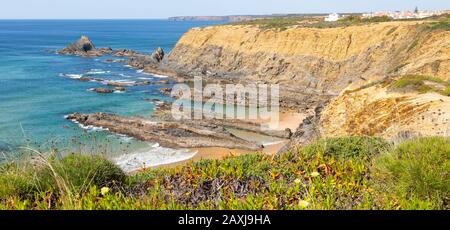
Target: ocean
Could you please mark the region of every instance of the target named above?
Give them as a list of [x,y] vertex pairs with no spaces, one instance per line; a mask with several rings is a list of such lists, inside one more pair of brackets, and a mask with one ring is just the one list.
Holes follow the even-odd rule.
[[64,154],[75,152],[98,154],[104,154],[113,159],[126,170],[133,170],[145,163],[147,167],[170,163],[191,158],[194,153],[188,151],[164,148],[155,143],[144,143],[128,137],[112,134],[94,127],[82,127],[65,119],[65,115],[76,112],[85,113],[105,112],[128,116],[134,115],[148,117],[153,113],[155,106],[148,99],[171,100],[159,93],[160,86],[154,85],[133,87],[125,93],[99,94],[88,91],[89,88],[101,87],[100,83],[78,81],[73,78],[86,77],[95,77],[119,81],[139,81],[143,80],[158,81],[161,77],[143,73],[129,67],[124,63],[110,63],[105,61],[109,56],[87,58],[72,56],[61,56],[54,52],[77,40],[82,34],[90,37],[96,47],[110,47],[114,49],[130,49],[149,54],[158,47],[162,47],[168,54],[182,35],[190,28],[216,24],[222,22],[179,22],[164,20],[0,20],[0,151],[4,153],[19,152],[20,146],[28,146],[42,150],[55,149]]

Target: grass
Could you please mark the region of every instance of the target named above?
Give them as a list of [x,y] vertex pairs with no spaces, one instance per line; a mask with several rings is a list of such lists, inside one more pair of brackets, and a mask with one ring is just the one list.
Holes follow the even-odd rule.
[[274,18],[265,18],[246,21],[240,22],[235,22],[231,24],[238,25],[250,25],[257,26],[263,29],[281,29],[283,30],[293,26],[298,25],[304,22],[307,22],[309,19],[305,17],[278,17]]
[[[321,28],[329,28],[344,27],[356,25],[366,25],[376,23],[396,21],[422,21],[426,23],[418,25],[429,31],[446,31],[450,30],[450,14],[431,17],[423,19],[403,19],[395,20],[387,16],[374,17],[370,18],[364,18],[357,14],[353,14],[334,22],[328,22],[324,21],[323,17],[300,16],[282,17],[263,18],[246,21],[236,22],[230,23],[233,25],[249,25],[256,26],[262,29],[272,29],[285,30],[292,27]],[[393,28],[387,32],[387,36],[395,32],[397,28]]]
[[[295,151],[276,156],[253,154],[219,160],[205,160],[173,168],[152,169],[126,177],[115,167],[105,160],[90,156],[71,155],[69,160],[47,162],[59,169],[50,177],[57,178],[61,176],[66,184],[82,185],[83,189],[74,185],[70,187],[72,196],[60,191],[57,180],[48,180],[46,189],[22,189],[36,183],[29,183],[30,175],[38,176],[40,171],[33,173],[28,170],[17,171],[17,166],[5,165],[0,178],[0,185],[3,192],[0,201],[0,209],[102,209],[112,210],[121,209],[206,209],[283,210],[324,209],[328,210],[345,209],[448,209],[449,199],[448,182],[450,139],[440,138],[423,138],[406,142],[397,147],[379,138],[367,137],[346,137],[320,140],[313,144]],[[83,173],[82,171],[92,172],[93,168],[98,169],[97,173]],[[62,172],[57,165],[64,165]],[[85,181],[91,181],[87,187]],[[98,176],[95,181],[92,176]]]
[[[240,22],[235,22],[231,24],[238,25],[250,25],[257,26],[263,29],[279,29],[283,30],[295,26],[299,27],[318,28],[329,28],[342,27],[356,25],[363,25],[375,23],[394,21],[388,17],[383,17],[363,18],[357,15],[350,15],[339,20],[335,22],[328,22],[324,21],[323,17],[286,17],[266,18]],[[389,32],[393,33],[395,30]]]
[[391,84],[391,88],[396,89],[404,89],[413,90],[422,93],[432,92],[436,92],[446,96],[450,96],[450,82],[441,79],[436,77],[431,76],[417,75],[405,75]]
[[26,162],[17,163],[11,162],[2,166],[0,170],[0,198],[5,199],[11,196],[30,201],[36,200],[36,196],[43,194],[49,195],[49,199],[63,198],[60,202],[70,201],[74,196],[78,196],[89,190],[93,186],[99,187],[120,185],[125,182],[126,177],[125,173],[113,163],[106,159],[100,156],[77,155],[69,156],[59,160],[53,155],[44,157],[40,155]]
[[448,139],[440,138],[427,138],[403,143],[393,151],[376,159],[373,169],[374,184],[380,190],[389,191],[401,204],[403,206],[408,209],[440,209],[449,208],[450,194],[450,143]]
[[446,14],[444,15],[432,17],[429,18],[432,22],[428,24],[424,25],[426,26],[425,28],[429,30],[436,31],[449,31],[450,29],[450,14]]

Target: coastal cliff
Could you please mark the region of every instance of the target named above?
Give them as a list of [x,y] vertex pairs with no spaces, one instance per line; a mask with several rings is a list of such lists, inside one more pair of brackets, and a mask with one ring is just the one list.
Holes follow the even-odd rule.
[[[379,136],[390,139],[420,136],[450,136],[450,28],[447,22],[423,21],[395,21],[346,25],[330,24],[325,28],[317,26],[292,26],[288,28],[268,28],[252,25],[225,25],[191,29],[182,37],[172,51],[167,56],[162,49],[158,49],[150,55],[141,54],[130,50],[120,51],[108,50],[116,56],[127,56],[129,65],[153,74],[167,75],[179,82],[191,82],[194,76],[203,76],[205,82],[244,84],[251,83],[263,83],[280,84],[280,106],[282,112],[296,114],[298,121],[294,122],[298,130],[293,130],[291,126],[282,133],[282,139],[291,138],[290,143],[280,151],[309,144],[314,140],[321,137],[352,136],[356,135]],[[63,53],[91,56],[89,52],[101,50],[93,47],[91,40],[83,39],[63,50]],[[245,122],[237,120],[232,122],[216,124],[223,129],[237,126],[237,129],[256,132],[253,126],[248,129],[242,128]],[[196,125],[203,130],[211,131],[211,127],[196,120],[192,125]],[[74,49],[71,47],[85,47],[84,40],[88,40],[92,50]],[[206,146],[206,141],[200,144],[188,140],[186,146]],[[207,146],[221,146],[222,137]],[[170,95],[171,88],[162,88],[160,92]],[[126,130],[126,126],[115,131],[123,134]],[[100,88],[96,92],[103,93],[112,92]],[[178,138],[190,137],[195,139],[195,135],[182,135]],[[139,134],[139,126],[135,131],[125,133]],[[269,136],[281,136],[277,133],[269,133]],[[119,120],[127,122],[126,118],[116,117]],[[245,149],[257,149],[254,145]],[[113,85],[117,87],[126,87],[126,85]],[[108,127],[114,128],[114,121]],[[103,118],[94,120],[103,122]],[[172,138],[168,134],[165,139]],[[138,84],[150,84],[144,82]]]
[[[255,26],[239,25],[227,25],[192,29],[183,36],[173,50],[161,63],[159,70],[172,71],[184,76],[203,76],[218,79],[238,79],[242,81],[277,83],[287,90],[281,90],[281,99],[294,98],[297,102],[298,111],[306,113],[316,121],[304,121],[294,138],[301,139],[305,137],[312,138],[312,126],[323,136],[364,135],[376,135],[392,137],[406,131],[423,135],[448,135],[450,129],[449,118],[448,96],[445,92],[450,76],[450,30],[437,28],[431,23],[423,21],[399,21],[330,28],[310,28],[266,29]],[[420,76],[431,76],[439,80],[443,88],[441,93],[432,90],[424,92],[414,90],[394,92],[386,85],[376,86],[380,82],[393,81],[409,74]],[[439,114],[438,118],[432,118],[426,114]],[[364,89],[359,92],[347,93],[358,88]],[[303,144],[306,140],[296,140],[293,142]],[[380,117],[386,117],[385,122],[381,122]],[[392,118],[396,113],[398,119],[387,119]],[[378,111],[371,111],[375,105]],[[317,98],[310,101],[305,98]],[[323,110],[323,114],[314,113]]]
[[168,57],[164,60],[162,68],[185,72],[190,75],[198,75],[231,76],[243,77],[275,83],[295,84],[330,92],[339,93],[352,82],[365,82],[370,78],[399,73],[419,73],[436,75],[447,79],[450,66],[449,55],[450,43],[450,32],[431,32],[418,25],[418,22],[391,22],[386,23],[324,29],[316,28],[293,28],[282,31],[273,29],[267,30],[249,26],[221,26],[192,29],[183,36]]

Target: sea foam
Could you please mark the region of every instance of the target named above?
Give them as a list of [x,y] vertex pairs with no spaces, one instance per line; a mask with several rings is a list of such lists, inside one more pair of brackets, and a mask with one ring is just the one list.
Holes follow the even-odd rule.
[[116,164],[126,172],[134,172],[141,169],[165,165],[192,159],[197,153],[189,150],[183,149],[174,149],[162,147],[157,144],[149,144],[149,148],[144,150],[122,155],[118,157],[112,159]]
[[110,71],[106,71],[99,69],[91,69],[90,71],[86,72],[86,74],[93,75],[104,74],[112,72]]
[[59,76],[62,77],[67,77],[73,79],[79,79],[83,77],[83,74],[70,74],[60,73]]

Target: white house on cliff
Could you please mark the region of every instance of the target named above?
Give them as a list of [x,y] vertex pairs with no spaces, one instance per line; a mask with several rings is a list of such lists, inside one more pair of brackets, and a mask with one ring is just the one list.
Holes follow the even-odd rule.
[[325,21],[330,22],[338,21],[341,17],[338,13],[333,13],[329,15],[325,18]]

